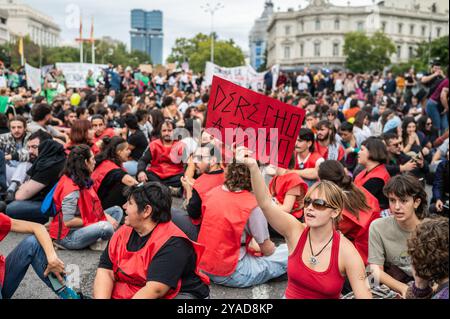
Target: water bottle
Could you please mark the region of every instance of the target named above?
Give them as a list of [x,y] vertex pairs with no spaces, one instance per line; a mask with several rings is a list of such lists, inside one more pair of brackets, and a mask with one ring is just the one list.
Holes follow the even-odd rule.
[[81,298],[77,292],[76,292],[71,288],[67,286],[60,283],[54,274],[50,274],[48,277],[52,285],[55,292],[59,297],[61,299],[81,299]]

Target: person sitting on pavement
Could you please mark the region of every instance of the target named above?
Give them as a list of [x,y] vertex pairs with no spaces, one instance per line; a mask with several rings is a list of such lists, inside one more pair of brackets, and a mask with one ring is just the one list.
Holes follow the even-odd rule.
[[0,213],[0,242],[11,232],[34,235],[28,237],[18,244],[6,258],[0,255],[0,299],[11,299],[25,276],[30,265],[31,265],[38,276],[49,288],[54,289],[48,277],[52,273],[62,284],[65,270],[64,262],[60,260],[56,253],[51,240],[45,227],[42,225],[30,222],[13,219],[4,214]]
[[406,293],[406,299],[449,299],[449,218],[438,217],[431,219],[425,219],[415,230],[407,242],[408,253],[411,258],[413,270],[414,282],[410,284]]
[[96,191],[104,209],[116,206],[122,207],[125,203],[126,199],[123,193],[126,187],[136,185],[139,183],[134,178],[125,171],[122,165],[128,160],[130,152],[127,142],[121,137],[115,136],[111,138],[105,136],[102,141],[104,149],[101,153],[96,156],[96,167],[91,177],[94,183],[94,190]]
[[79,250],[89,247],[93,250],[102,250],[106,241],[110,239],[118,227],[123,215],[122,208],[115,206],[104,211],[99,198],[93,187],[93,182],[90,177],[95,168],[95,159],[88,145],[81,145],[73,148],[68,157],[67,162],[62,175],[54,191],[53,198],[56,209],[56,215],[51,222],[49,228],[50,235],[57,247],[62,249]]
[[62,144],[55,142],[49,134],[39,129],[29,137],[27,144],[29,154],[32,165],[27,174],[30,178],[20,186],[15,195],[15,200],[7,205],[6,214],[12,218],[17,219],[31,221],[44,224],[48,222],[48,218],[41,213],[41,204],[47,194],[54,186],[58,181],[65,164],[66,156]]
[[336,160],[340,161],[344,159],[345,151],[343,147],[337,140],[337,131],[334,125],[330,121],[324,120],[319,122],[316,126],[317,133],[316,142],[314,148],[324,159],[329,160]]
[[319,167],[319,174],[320,180],[327,180],[333,182],[342,189],[346,196],[344,196],[344,208],[342,214],[342,219],[339,221],[338,228],[341,233],[354,244],[365,264],[367,264],[368,252],[369,228],[373,221],[381,217],[381,208],[380,210],[378,199],[363,187],[359,188],[352,182],[352,178],[346,172],[344,167],[340,162],[334,161],[326,161]]
[[73,124],[69,136],[69,142],[65,146],[67,155],[75,146],[82,145],[86,145],[90,146],[92,152],[96,155],[100,152],[100,148],[94,143],[94,133],[91,122],[87,120],[76,120]]
[[[305,196],[304,203],[304,212],[306,225],[297,220],[294,216],[287,214],[277,205],[273,204],[258,167],[257,161],[253,158],[249,150],[240,147],[237,151],[237,159],[239,163],[245,163],[251,173],[251,182],[258,204],[272,227],[286,239],[288,251],[288,284],[285,295],[286,299],[339,299],[347,276],[356,298],[372,298],[366,278],[364,264],[353,244],[336,230],[335,226],[339,221],[341,213],[344,207],[344,195],[340,188],[330,181],[322,181],[313,185]],[[305,247],[309,241],[309,249]]]
[[252,189],[250,178],[250,172],[244,164],[230,163],[227,168],[224,185],[218,186],[209,192],[203,204],[203,217],[198,238],[198,242],[206,247],[200,266],[201,270],[208,275],[214,283],[228,287],[243,288],[255,286],[286,274],[288,253],[285,243],[277,248],[270,238],[268,223],[257,203],[255,196],[251,193]]
[[183,148],[181,143],[173,139],[174,126],[172,122],[167,121],[162,123],[160,130],[160,138],[151,142],[148,149],[144,153],[138,164],[138,181],[143,182],[152,181],[159,182],[169,187],[173,194],[180,195],[182,190],[181,177],[183,177],[184,171],[184,165],[182,160]]
[[393,177],[384,188],[384,193],[388,197],[390,209],[392,215],[388,217],[378,219],[371,224],[369,232],[369,253],[368,260],[373,274],[379,283],[385,285],[399,294],[404,297],[408,288],[407,283],[413,280],[413,275],[410,258],[408,254],[407,240],[416,228],[427,215],[427,195],[423,186],[415,177],[410,174],[406,174]]
[[123,206],[126,212],[125,223],[112,238],[102,255],[95,279],[93,291],[93,298],[100,299],[205,299],[209,298],[209,280],[198,268],[204,247],[190,240],[171,220],[171,213],[172,199],[169,189],[160,183],[150,182],[131,187],[127,192],[127,203]]

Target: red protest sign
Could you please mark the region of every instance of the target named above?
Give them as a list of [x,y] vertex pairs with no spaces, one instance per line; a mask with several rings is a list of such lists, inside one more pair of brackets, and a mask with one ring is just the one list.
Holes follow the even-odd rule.
[[300,108],[286,104],[266,96],[244,88],[218,77],[214,77],[208,107],[206,128],[208,132],[229,146],[234,143],[238,146],[244,145],[255,152],[257,159],[264,163],[270,163],[279,167],[288,168],[291,157],[294,152],[297,138],[305,116],[305,111]]

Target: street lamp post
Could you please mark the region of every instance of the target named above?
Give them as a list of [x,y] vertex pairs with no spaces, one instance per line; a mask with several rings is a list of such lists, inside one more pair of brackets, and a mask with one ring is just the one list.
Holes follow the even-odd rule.
[[214,34],[214,16],[215,12],[225,7],[224,6],[221,2],[220,2],[212,4],[208,3],[200,7],[207,13],[211,14],[211,62],[214,63],[214,41],[215,43]]

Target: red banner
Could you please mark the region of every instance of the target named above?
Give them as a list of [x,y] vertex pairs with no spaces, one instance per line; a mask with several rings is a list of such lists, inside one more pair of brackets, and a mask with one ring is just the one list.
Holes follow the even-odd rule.
[[283,168],[287,168],[295,149],[295,144],[305,116],[305,111],[301,108],[286,104],[266,96],[244,88],[218,77],[214,77],[208,107],[206,128],[208,132],[229,146],[233,144],[237,146],[243,145],[255,152],[257,159],[266,164],[270,163]]

